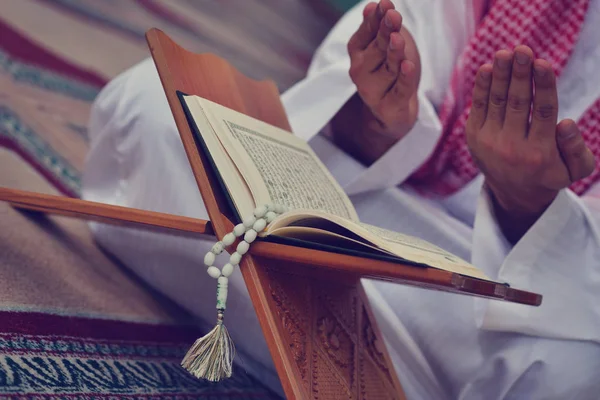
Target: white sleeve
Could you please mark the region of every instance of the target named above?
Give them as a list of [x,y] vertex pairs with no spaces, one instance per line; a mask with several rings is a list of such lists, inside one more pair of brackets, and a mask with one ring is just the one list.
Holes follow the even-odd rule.
[[516,332],[541,337],[600,342],[600,252],[600,198],[590,195],[580,198],[569,190],[562,190],[547,210],[514,247],[509,246],[496,224],[487,194],[482,190],[475,221],[472,261],[492,278],[507,282],[516,288],[543,294],[542,306],[534,307],[496,301],[476,300],[476,310],[481,328],[487,330]]
[[[445,94],[456,57],[465,44],[470,30],[468,19],[470,2],[463,0],[422,0],[417,2],[408,0],[395,0],[394,4],[403,17],[403,25],[413,35],[420,54],[422,69],[418,94],[419,102],[419,113],[417,122],[411,132],[345,187],[350,194],[399,185],[429,157],[439,138],[441,129],[435,106],[441,102]],[[347,51],[347,42],[362,22],[362,10],[369,1],[363,0],[342,17],[317,50],[306,77],[283,94],[282,99],[294,133],[307,141],[321,131],[357,90],[349,76],[350,61]]]

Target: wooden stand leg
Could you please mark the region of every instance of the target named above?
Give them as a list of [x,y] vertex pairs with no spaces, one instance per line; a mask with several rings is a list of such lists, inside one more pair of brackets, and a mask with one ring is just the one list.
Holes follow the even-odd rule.
[[324,273],[306,265],[284,264],[275,260],[253,257],[252,261],[242,267],[245,279],[253,281],[251,296],[256,307],[262,307],[262,313],[267,317],[260,320],[287,397],[291,399],[383,399],[405,399],[404,394],[387,352],[367,299],[358,278],[342,274]]

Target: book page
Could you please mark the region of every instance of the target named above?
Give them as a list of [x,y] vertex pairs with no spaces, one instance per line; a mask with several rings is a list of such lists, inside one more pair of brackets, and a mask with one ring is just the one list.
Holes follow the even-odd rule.
[[486,280],[490,280],[483,272],[464,260],[436,246],[418,238],[355,221],[345,219],[315,211],[308,212],[299,210],[284,214],[271,223],[267,229],[267,235],[284,226],[305,226],[329,231],[350,238],[356,235],[382,251],[412,262],[423,264],[436,268],[468,276]]
[[[270,235],[292,238],[295,238],[315,242],[321,244],[325,244],[347,249],[364,251],[376,254],[387,254],[376,247],[368,243],[354,239],[335,233],[329,231],[316,228],[299,226],[293,226],[289,227],[282,227],[270,232]],[[387,255],[393,256],[391,253]]]
[[458,258],[450,253],[430,243],[416,237],[411,236],[364,223],[361,222],[360,225],[380,238],[392,244],[416,249],[420,251],[425,251],[437,254],[441,256],[453,258],[458,262]]
[[388,246],[385,247],[392,247],[401,246],[399,247],[414,249],[415,251],[424,252],[437,255],[448,259],[456,263],[466,262],[465,261],[450,253],[426,241],[416,237],[392,231],[382,228],[364,223],[359,224],[368,231],[386,242]]
[[283,130],[203,99],[198,98],[221,142],[247,183],[257,204],[275,203],[284,205],[292,209],[318,210],[358,222],[358,217],[352,204],[343,190],[306,142]]
[[420,262],[438,268],[486,280],[490,280],[483,272],[464,260],[426,241],[416,237],[385,229],[364,223],[359,223],[361,227],[365,229],[370,233],[376,236],[379,240],[374,241],[380,248],[385,249],[396,255],[415,262]]
[[196,101],[194,96],[184,96],[183,98],[201,136],[201,139],[206,147],[218,171],[214,171],[220,175],[239,214],[243,215],[247,215],[254,210],[255,206],[252,194],[241,175],[235,164],[231,159],[216,135],[205,113],[200,104]]

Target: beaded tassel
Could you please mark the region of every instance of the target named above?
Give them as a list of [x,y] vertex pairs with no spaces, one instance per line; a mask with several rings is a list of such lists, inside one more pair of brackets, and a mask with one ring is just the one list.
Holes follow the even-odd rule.
[[[268,224],[278,216],[288,210],[283,206],[277,205],[268,205],[255,208],[253,215],[244,219],[242,223],[235,226],[233,231],[225,235],[222,241],[217,242],[204,257],[204,264],[208,267],[207,272],[209,276],[217,280],[217,322],[215,327],[205,336],[197,340],[187,353],[181,363],[182,367],[196,377],[214,382],[231,377],[233,361],[235,350],[232,340],[224,324],[224,319],[228,290],[228,279],[234,269],[241,261],[243,255],[247,253],[252,242],[256,240],[258,233],[264,230]],[[221,270],[213,265],[218,255],[224,251],[226,247],[232,245],[238,237],[243,237],[238,245],[235,252],[230,255],[230,260]]]

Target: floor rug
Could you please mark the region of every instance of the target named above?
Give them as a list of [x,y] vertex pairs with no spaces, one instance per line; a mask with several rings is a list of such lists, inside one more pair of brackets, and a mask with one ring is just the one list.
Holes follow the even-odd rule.
[[279,399],[238,367],[230,379],[217,384],[213,384],[195,379],[178,365],[182,356],[200,333],[197,329],[162,325],[143,324],[110,320],[80,318],[37,313],[9,312],[0,312],[0,399],[111,399],[212,400]]

